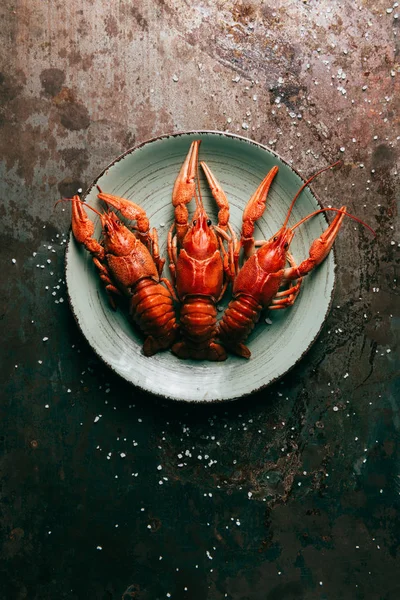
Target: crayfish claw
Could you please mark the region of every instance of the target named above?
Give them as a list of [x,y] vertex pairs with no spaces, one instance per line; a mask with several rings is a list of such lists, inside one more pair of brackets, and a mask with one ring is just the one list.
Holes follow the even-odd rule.
[[196,194],[196,182],[199,146],[202,140],[195,140],[192,143],[175,182],[172,194],[172,203],[175,209],[175,221],[177,234],[179,242],[181,243],[187,231],[189,214],[186,206]]
[[76,195],[71,199],[72,207],[72,230],[76,241],[84,245],[87,250],[93,255],[99,257],[101,260],[104,256],[104,248],[93,238],[95,227],[93,221],[88,217],[84,208],[84,202]]
[[271,185],[278,171],[278,167],[274,166],[262,181],[248,202],[243,213],[242,222],[241,243],[244,249],[245,256],[248,257],[254,253],[254,247],[255,243],[253,235],[254,233],[255,222],[262,216],[265,210],[267,195]]
[[229,203],[225,193],[223,189],[213,173],[206,163],[202,160],[200,164],[207,179],[210,190],[216,202],[219,209],[218,216],[218,227],[222,228],[225,232],[228,228],[229,218],[230,214],[229,207]]
[[102,192],[101,188],[97,186],[99,191],[98,198],[106,203],[108,207],[111,206],[121,213],[121,214],[125,219],[136,221],[138,232],[145,237],[149,236],[150,225],[149,224],[149,220],[146,214],[145,210],[132,201],[121,197]]

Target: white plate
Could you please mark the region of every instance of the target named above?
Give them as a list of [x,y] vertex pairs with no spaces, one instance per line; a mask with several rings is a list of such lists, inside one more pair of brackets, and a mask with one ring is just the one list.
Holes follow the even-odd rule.
[[[146,358],[142,352],[143,338],[134,327],[123,310],[112,311],[89,252],[75,242],[71,233],[66,253],[66,276],[70,303],[79,327],[97,355],[113,370],[129,382],[147,391],[167,398],[191,402],[206,402],[236,399],[260,389],[281,377],[298,362],[315,340],[329,311],[334,287],[335,267],[333,252],[315,271],[304,279],[301,292],[294,306],[283,311],[272,311],[267,315],[273,324],[267,325],[263,315],[247,342],[252,354],[250,361],[232,355],[224,362],[181,360],[168,351]],[[115,160],[88,189],[85,200],[100,211],[104,208],[97,199],[97,184],[106,192],[133,200],[145,209],[151,223],[159,232],[161,254],[166,257],[166,237],[173,218],[171,196],[174,182],[193,139],[201,139],[199,157],[207,162],[226,192],[230,203],[232,225],[239,234],[243,207],[271,167],[278,164],[279,171],[269,192],[266,211],[258,223],[255,234],[258,239],[267,239],[282,226],[290,201],[303,182],[290,166],[267,148],[250,140],[229,134],[199,131],[160,137],[134,148]],[[297,263],[307,257],[310,244],[327,226],[325,215],[320,213],[297,229],[291,250]],[[321,206],[308,188],[299,197],[290,220],[289,226]],[[201,175],[203,200],[208,214],[215,221],[216,213],[215,204]],[[100,236],[101,228],[99,218],[90,211],[86,211],[96,224],[96,237]],[[168,276],[167,262],[163,274]]]

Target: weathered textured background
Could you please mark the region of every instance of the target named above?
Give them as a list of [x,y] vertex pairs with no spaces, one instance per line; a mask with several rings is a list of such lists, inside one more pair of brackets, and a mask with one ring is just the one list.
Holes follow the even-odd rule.
[[[1,555],[0,597],[9,600],[188,598],[192,600],[399,599],[399,427],[397,255],[399,251],[398,202],[400,7],[382,0],[282,1],[93,0],[62,2],[47,0],[7,0],[1,3],[0,148],[2,278],[1,283],[2,354],[1,455]],[[338,267],[334,306],[317,343],[290,375],[267,390],[236,404],[200,407],[163,403],[128,386],[98,362],[74,323],[66,299],[63,259],[70,210],[52,210],[55,200],[85,187],[112,159],[130,147],[159,134],[199,128],[234,131],[268,145],[306,175],[341,157],[345,162],[334,190],[324,178],[313,186],[325,205],[346,205],[378,231],[374,243],[366,231],[348,222],[336,242]]]

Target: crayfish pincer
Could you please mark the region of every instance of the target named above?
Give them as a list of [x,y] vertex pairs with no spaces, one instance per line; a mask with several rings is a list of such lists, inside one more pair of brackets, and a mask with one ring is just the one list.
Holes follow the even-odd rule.
[[[99,212],[76,196],[71,199],[72,207],[72,229],[75,239],[91,253],[95,265],[104,284],[112,307],[115,308],[115,296],[124,296],[129,298],[131,317],[145,336],[143,352],[146,356],[151,356],[161,350],[168,349],[175,341],[178,329],[174,307],[174,293],[169,282],[161,276],[165,260],[160,258],[156,229],[150,230],[148,219],[144,210],[134,203],[126,199],[104,193],[99,189],[98,198],[107,204],[107,211]],[[100,217],[102,228],[102,238],[100,242],[94,238],[95,223],[86,215],[85,208],[89,208]],[[135,233],[122,223],[116,213],[110,210],[111,205],[125,218],[136,221]]]
[[[180,320],[180,331],[181,339],[172,346],[172,352],[180,358],[203,359],[217,361],[225,360],[227,356],[223,347],[215,341],[217,322],[217,303],[222,297],[228,284],[234,277],[234,234],[229,224],[229,207],[227,199],[220,186],[205,163],[201,163],[213,196],[219,208],[217,225],[213,226],[203,205],[197,173],[198,153],[200,140],[192,141],[191,146],[174,185],[172,200],[175,211],[175,219],[168,236],[168,246],[171,276],[181,303]],[[187,206],[194,197],[197,206],[190,224]]]
[[[242,357],[250,358],[251,352],[244,343],[256,324],[263,309],[276,310],[292,306],[299,293],[303,277],[324,261],[331,249],[346,215],[361,223],[376,234],[369,226],[356,217],[346,212],[346,207],[320,209],[307,216],[291,227],[287,226],[294,204],[303,189],[320,173],[338,164],[334,164],[321,170],[310,178],[299,190],[293,199],[282,227],[268,240],[255,241],[253,236],[255,223],[262,215],[265,209],[267,192],[278,171],[278,167],[273,167],[250,199],[244,211],[240,244],[244,252],[244,264],[236,276],[233,287],[233,298],[226,309],[218,327],[217,338],[225,348]],[[327,230],[311,244],[308,257],[297,266],[289,249],[296,228],[315,215],[330,210],[337,213]]]

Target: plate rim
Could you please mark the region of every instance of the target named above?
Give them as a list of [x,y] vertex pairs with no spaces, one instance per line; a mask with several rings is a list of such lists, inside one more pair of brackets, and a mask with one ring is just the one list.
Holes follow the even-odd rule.
[[[70,246],[73,241],[72,227],[70,225],[68,240],[66,246],[64,258],[64,265],[66,277],[66,287],[69,305],[75,321],[86,342],[97,357],[103,363],[115,374],[131,386],[153,396],[163,399],[171,400],[178,403],[204,405],[229,402],[247,398],[265,389],[280,380],[293,370],[310,350],[318,338],[324,326],[332,307],[336,286],[337,264],[335,246],[331,249],[332,257],[332,276],[333,282],[326,311],[322,318],[320,326],[317,332],[298,358],[281,374],[274,377],[264,384],[238,396],[220,398],[220,397],[203,400],[188,400],[182,397],[177,397],[146,387],[144,383],[135,382],[125,377],[112,366],[89,341],[85,334],[72,301],[67,274]],[[162,134],[145,140],[131,147],[112,160],[92,181],[81,195],[81,200],[85,200],[97,183],[109,169],[130,154],[149,144],[169,138],[198,135],[212,135],[235,139],[255,146],[273,155],[294,173],[305,183],[306,179],[286,160],[278,153],[265,145],[250,138],[238,134],[216,130],[195,129],[195,130],[182,131]],[[319,207],[324,208],[319,197],[311,188],[307,186]],[[329,223],[325,213],[320,213],[328,227]]]

